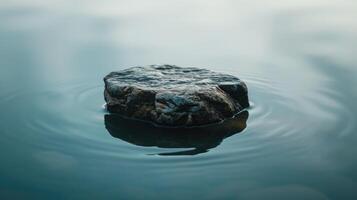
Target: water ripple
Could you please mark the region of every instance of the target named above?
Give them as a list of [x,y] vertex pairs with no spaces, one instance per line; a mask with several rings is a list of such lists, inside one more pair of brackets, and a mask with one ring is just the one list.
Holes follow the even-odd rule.
[[[307,96],[299,96],[285,90],[287,89],[279,86],[283,84],[262,76],[246,75],[242,76],[249,86],[252,105],[248,110],[249,116],[247,127],[243,132],[225,139],[221,144],[205,153],[195,156],[181,156],[173,158],[168,157],[164,159],[159,156],[152,155],[164,154],[174,151],[182,151],[193,150],[189,148],[169,149],[154,147],[143,147],[134,145],[112,137],[104,127],[104,116],[106,112],[103,108],[103,86],[99,84],[81,83],[67,86],[59,85],[48,90],[38,91],[12,91],[12,93],[5,93],[1,99],[0,105],[14,107],[27,99],[27,104],[23,111],[10,114],[9,121],[17,121],[12,126],[21,125],[21,138],[10,133],[13,127],[8,126],[2,136],[6,139],[13,139],[20,143],[34,148],[65,151],[76,151],[86,155],[109,161],[114,158],[124,159],[134,162],[153,166],[164,163],[168,165],[175,164],[180,169],[197,168],[205,165],[229,167],[233,163],[249,163],[249,160],[264,159],[269,155],[279,154],[286,157],[304,154],[309,150],[300,143],[308,143],[308,140],[316,134],[316,122],[323,119],[325,123],[335,123],[337,119],[344,118],[337,127],[340,137],[349,134],[354,127],[352,119],[354,115],[336,99],[343,98],[337,91],[333,91],[328,88],[323,88],[313,91],[313,95]],[[289,146],[289,151],[280,152],[285,146]],[[179,159],[180,163],[170,162]]]

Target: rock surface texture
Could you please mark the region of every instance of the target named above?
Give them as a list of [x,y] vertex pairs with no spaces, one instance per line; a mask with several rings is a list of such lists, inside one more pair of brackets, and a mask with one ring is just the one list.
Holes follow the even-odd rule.
[[151,66],[135,67],[116,72],[112,72],[104,78],[105,86],[104,96],[107,103],[107,108],[109,112],[119,114],[126,117],[153,122],[158,125],[175,127],[182,126],[199,126],[219,122],[232,117],[245,108],[249,107],[248,94],[246,84],[236,77],[230,75],[213,72],[209,70],[197,68],[184,68],[172,65],[149,65]]

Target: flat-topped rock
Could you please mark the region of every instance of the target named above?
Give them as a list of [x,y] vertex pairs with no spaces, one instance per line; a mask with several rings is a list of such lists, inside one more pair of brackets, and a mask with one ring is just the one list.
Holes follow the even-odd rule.
[[172,65],[149,65],[151,66],[134,67],[127,69],[110,73],[104,78],[105,86],[104,96],[107,103],[108,112],[117,113],[125,117],[153,122],[155,124],[165,126],[199,126],[219,122],[232,117],[249,106],[248,95],[246,84],[236,77],[231,75],[219,73],[204,69],[189,67],[191,68],[184,68]]

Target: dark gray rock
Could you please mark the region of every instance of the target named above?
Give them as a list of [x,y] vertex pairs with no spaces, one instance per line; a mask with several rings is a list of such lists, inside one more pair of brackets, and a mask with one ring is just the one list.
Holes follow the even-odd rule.
[[105,89],[104,93],[108,111],[113,113],[117,113],[127,117],[142,120],[149,121],[159,125],[168,126],[196,126],[209,124],[219,122],[232,117],[245,108],[249,107],[248,92],[245,83],[236,77],[230,75],[213,72],[205,69],[193,68],[183,68],[171,65],[151,65],[142,67],[135,67],[120,71],[112,72],[104,78],[105,85]]

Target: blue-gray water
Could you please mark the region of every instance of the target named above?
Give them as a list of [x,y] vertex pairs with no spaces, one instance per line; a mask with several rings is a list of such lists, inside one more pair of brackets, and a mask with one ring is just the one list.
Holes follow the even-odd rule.
[[[123,0],[87,1],[1,0],[0,6],[0,199],[216,199],[357,199],[357,65],[357,1],[294,0],[288,1],[239,1],[229,0],[205,1],[197,0],[155,1]],[[106,130],[102,78],[111,71],[137,65],[166,63],[184,66],[195,66],[236,75],[248,84],[252,104],[245,130],[215,143],[208,151],[190,155],[169,155],[173,152],[191,151],[191,148],[163,148],[132,144],[113,136]]]

